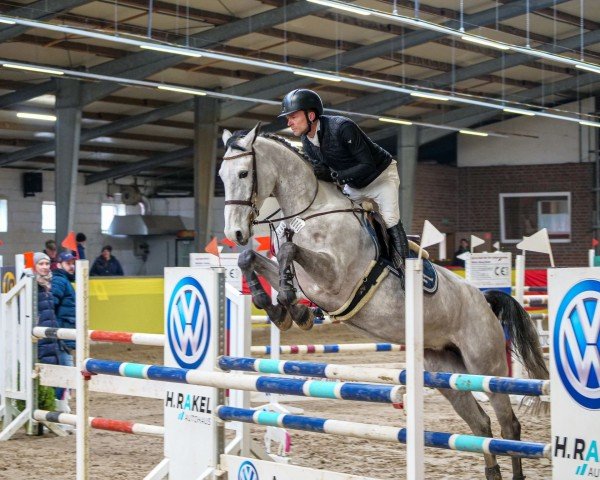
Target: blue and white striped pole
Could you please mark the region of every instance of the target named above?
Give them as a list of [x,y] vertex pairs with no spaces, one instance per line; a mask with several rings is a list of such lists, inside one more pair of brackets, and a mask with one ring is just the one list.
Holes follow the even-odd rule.
[[335,382],[263,376],[238,375],[220,372],[211,372],[125,362],[94,359],[87,359],[84,363],[84,371],[89,373],[190,384],[223,389],[231,389],[332,399],[337,399],[385,403],[397,403],[401,401],[403,387],[387,385],[374,385],[359,383]]
[[[369,382],[389,384],[406,384],[406,370],[399,369],[372,367],[363,367],[302,361],[281,361],[248,357],[236,357],[224,356],[219,358],[218,364],[221,369],[228,371],[249,371],[273,374],[301,375],[306,376],[358,382]],[[537,396],[550,394],[550,380],[515,379],[510,377],[500,377],[466,374],[458,374],[439,372],[430,372],[424,371],[424,382],[426,387],[450,389],[464,391],[474,391]]]
[[[390,442],[406,443],[407,437],[405,428],[351,422],[314,417],[300,416],[249,409],[243,409],[225,406],[219,406],[216,410],[217,417],[225,421],[235,421],[307,431]],[[551,444],[508,440],[439,432],[424,431],[424,444],[429,447],[441,448],[478,453],[482,453],[525,458],[551,458]]]

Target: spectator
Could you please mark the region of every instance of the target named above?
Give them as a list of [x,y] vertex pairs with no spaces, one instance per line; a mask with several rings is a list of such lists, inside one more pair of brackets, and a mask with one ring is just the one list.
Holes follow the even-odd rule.
[[102,248],[101,255],[96,258],[90,271],[90,276],[123,276],[124,274],[120,263],[116,257],[112,256],[112,246],[107,245]]
[[45,243],[45,248],[42,252],[49,257],[50,261],[50,270],[54,270],[58,267],[58,263],[56,259],[58,253],[56,243],[54,240],[49,239]]
[[85,249],[85,245],[87,238],[85,234],[80,232],[76,234],[77,250],[76,254],[77,253],[76,257],[80,260],[85,260],[86,258]]
[[[57,328],[58,325],[55,317],[53,297],[51,291],[52,274],[50,268],[50,257],[45,253],[37,251],[34,255],[34,272],[37,285],[38,294],[37,301],[38,314],[37,325],[41,327],[50,328]],[[37,341],[37,350],[38,362],[43,363],[57,365],[59,364],[59,359],[60,341],[55,338],[44,338]],[[45,405],[39,408],[53,409],[54,405],[51,406]],[[51,387],[39,387],[45,389]]]
[[[57,257],[58,263],[58,267],[53,273],[51,292],[54,298],[54,310],[59,328],[65,328],[74,329],[76,317],[75,305],[76,297],[75,291],[71,283],[75,281],[75,258],[71,252],[62,252]],[[59,364],[65,366],[74,366],[72,352],[75,348],[75,342],[72,340],[62,340],[59,345]],[[69,389],[56,388],[57,407],[57,411],[70,412],[67,395]]]
[[454,254],[452,265],[457,266],[464,268],[465,266],[465,260],[458,258],[458,256],[470,251],[470,246],[468,240],[463,237],[460,241],[459,247]]

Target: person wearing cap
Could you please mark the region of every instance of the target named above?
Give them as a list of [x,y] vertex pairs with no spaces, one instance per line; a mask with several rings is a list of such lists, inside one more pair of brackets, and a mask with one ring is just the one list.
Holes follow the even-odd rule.
[[[51,291],[53,296],[54,309],[59,329],[62,328],[76,329],[76,295],[72,284],[75,280],[75,256],[70,252],[63,251],[57,255],[58,268],[53,271],[53,275]],[[75,348],[75,341],[71,340],[61,340],[59,347],[59,364],[66,366],[74,366],[72,352]],[[56,388],[57,406],[56,411],[69,412],[67,393],[67,389]]]
[[112,255],[112,246],[107,245],[102,248],[101,255],[96,258],[90,270],[90,276],[123,276],[124,274],[122,267],[117,258]]
[[321,180],[343,184],[343,192],[353,200],[359,202],[366,200],[374,201],[377,205],[392,241],[392,258],[395,268],[400,269],[409,253],[408,242],[400,217],[399,206],[399,189],[400,181],[396,163],[391,154],[372,141],[352,120],[346,117],[323,115],[323,107],[322,100],[316,92],[306,89],[295,89],[284,97],[279,117],[286,116],[288,126],[296,137],[301,137],[304,151],[311,161],[316,176]]

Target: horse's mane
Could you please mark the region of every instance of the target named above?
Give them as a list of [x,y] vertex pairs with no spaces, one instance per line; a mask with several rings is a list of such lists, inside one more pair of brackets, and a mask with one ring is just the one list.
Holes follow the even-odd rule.
[[[258,136],[265,138],[276,141],[278,143],[284,146],[295,154],[299,157],[304,161],[310,164],[310,160],[308,156],[290,143],[285,138],[275,134],[265,132],[261,133],[259,132]],[[247,130],[236,130],[228,140],[225,146],[226,149],[231,148],[239,150],[244,150],[238,146],[235,142],[239,139],[244,137],[250,132]]]

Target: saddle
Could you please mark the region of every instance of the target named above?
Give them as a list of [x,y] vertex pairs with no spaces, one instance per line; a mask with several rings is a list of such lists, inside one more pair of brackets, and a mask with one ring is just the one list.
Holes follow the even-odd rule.
[[[363,223],[366,230],[369,234],[375,245],[376,249],[376,261],[384,266],[393,274],[401,279],[401,284],[404,285],[404,272],[395,268],[391,259],[391,242],[381,215],[375,211],[368,211],[363,217]],[[433,265],[429,259],[429,254],[423,249],[422,260],[423,258],[423,291],[428,294],[433,294],[437,291],[438,285],[438,275]],[[408,235],[409,245],[409,258],[417,258],[420,247],[419,244],[419,236],[412,235]]]

